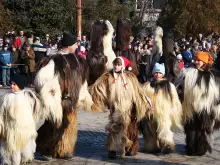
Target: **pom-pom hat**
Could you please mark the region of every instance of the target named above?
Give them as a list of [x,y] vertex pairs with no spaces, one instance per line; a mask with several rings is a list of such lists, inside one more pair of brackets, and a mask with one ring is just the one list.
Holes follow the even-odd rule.
[[115,58],[117,59],[117,58],[121,59],[123,68],[124,71],[127,67],[130,72],[132,69],[130,66],[130,60],[129,60],[126,58],[122,56],[120,56]]

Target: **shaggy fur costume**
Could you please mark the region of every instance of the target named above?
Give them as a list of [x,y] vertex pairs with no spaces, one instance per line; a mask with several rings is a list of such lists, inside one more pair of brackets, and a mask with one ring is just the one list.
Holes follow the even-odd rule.
[[40,94],[44,103],[47,108],[55,109],[59,109],[61,118],[61,125],[58,123],[54,125],[54,124],[46,120],[44,124],[38,131],[39,135],[37,139],[37,151],[38,151],[45,155],[51,155],[55,158],[62,158],[68,155],[72,155],[74,152],[75,145],[77,137],[77,116],[76,109],[82,108],[85,110],[91,111],[90,110],[93,103],[92,99],[87,89],[88,85],[86,79],[88,71],[88,68],[84,59],[71,53],[66,55],[58,55],[51,57],[47,59],[42,63],[42,67],[38,73],[35,80],[36,91]]
[[198,69],[191,68],[186,70],[185,74],[184,87],[183,109],[184,121],[184,126],[186,137],[186,151],[188,155],[204,155],[207,151],[212,152],[212,145],[213,139],[212,135],[215,128],[219,127],[218,123],[220,118],[220,88],[219,84],[220,80],[218,75],[213,71],[209,71],[207,72],[198,70]]
[[163,52],[163,54],[159,61],[160,62],[165,64],[165,76],[170,82],[174,83],[178,76],[179,76],[180,70],[178,60],[175,54],[174,53],[174,49],[173,47],[174,43],[173,38],[173,34],[171,33],[165,33],[162,39],[163,43],[162,41],[163,48],[162,46]]
[[175,86],[167,80],[163,80],[159,81],[154,81],[150,83],[145,83],[144,87],[143,87],[152,102],[153,111],[151,116],[147,116],[142,120],[141,125],[141,129],[144,136],[144,148],[146,152],[154,152],[161,151],[164,153],[170,152],[174,150],[175,146],[173,138],[173,131],[178,128],[181,128],[182,111],[182,107],[180,102],[178,96]]
[[136,154],[138,150],[138,137],[137,122],[141,120],[145,116],[147,111],[149,108],[149,103],[147,100],[143,90],[140,86],[135,75],[129,72],[124,72],[124,75],[127,82],[127,88],[123,87],[123,82],[119,76],[119,79],[114,79],[113,73],[107,73],[102,75],[91,87],[90,91],[94,102],[94,106],[92,106],[93,111],[103,111],[106,105],[110,108],[109,122],[105,129],[109,131],[109,133],[107,140],[107,147],[109,151],[113,151],[121,153],[123,157],[123,155],[128,152],[131,152],[131,154]]
[[138,72],[137,66],[134,54],[133,54],[129,48],[130,40],[131,35],[132,37],[132,33],[131,26],[129,20],[125,20],[119,19],[117,20],[116,35],[116,54],[117,56],[121,56],[125,57],[130,60],[131,64],[130,65],[132,69],[132,73],[134,73],[137,77],[139,73]]
[[91,48],[87,56],[87,60],[89,67],[90,72],[89,81],[89,85],[93,84],[97,78],[98,79],[104,72],[109,71],[113,69],[113,65],[112,63],[113,61],[116,57],[114,52],[112,48],[112,39],[114,30],[112,25],[111,24],[108,20],[103,21],[103,20],[99,21],[95,21],[92,25],[91,28],[91,36],[90,38]]
[[37,121],[44,116],[42,107],[40,99],[35,95],[35,93],[29,90],[25,90],[15,93],[6,93],[2,98],[1,96],[0,105],[0,154],[2,157],[2,164],[17,165],[31,161],[34,159],[34,154],[36,147],[35,140],[37,136],[36,125]]
[[152,55],[151,65],[151,69],[152,71],[155,64],[156,62],[157,64],[159,60],[163,53],[163,43],[162,45],[163,29],[161,27],[157,27],[154,32],[154,38],[153,42]]

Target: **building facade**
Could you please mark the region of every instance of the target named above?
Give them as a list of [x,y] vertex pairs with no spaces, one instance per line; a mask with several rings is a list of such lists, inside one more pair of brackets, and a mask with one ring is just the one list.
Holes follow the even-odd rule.
[[157,19],[158,19],[161,12],[161,10],[166,1],[167,0],[136,0],[136,10],[137,14],[141,17],[142,21],[143,24],[147,27],[151,27],[151,28],[155,27]]

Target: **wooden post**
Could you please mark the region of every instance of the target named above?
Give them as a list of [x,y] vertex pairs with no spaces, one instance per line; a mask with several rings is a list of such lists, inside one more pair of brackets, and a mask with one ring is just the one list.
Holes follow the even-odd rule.
[[76,3],[77,9],[77,37],[80,37],[81,40],[82,26],[82,1],[81,0],[77,0],[77,5]]

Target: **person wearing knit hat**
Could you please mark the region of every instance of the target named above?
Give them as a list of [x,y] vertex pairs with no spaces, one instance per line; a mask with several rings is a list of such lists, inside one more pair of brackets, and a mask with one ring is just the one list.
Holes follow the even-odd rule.
[[141,124],[140,128],[145,128],[142,130],[144,141],[144,148],[145,152],[149,152],[151,153],[158,152],[162,152],[163,154],[167,154],[175,150],[175,145],[173,137],[174,133],[174,130],[181,128],[181,124],[182,120],[181,116],[182,114],[182,108],[175,86],[165,78],[164,79],[165,73],[165,67],[163,63],[162,64],[156,63],[154,66],[152,74],[153,74],[153,80],[144,84],[143,88],[146,94],[152,102],[152,106],[153,108],[151,116],[147,116],[139,123]]
[[183,124],[186,140],[186,154],[190,156],[201,156],[207,153],[207,152],[212,153],[213,140],[210,141],[210,137],[212,137],[215,130],[219,129],[219,127],[216,127],[215,123],[219,121],[219,110],[216,105],[216,101],[219,100],[219,95],[220,93],[218,89],[220,89],[219,80],[219,75],[217,74],[215,69],[210,69],[213,62],[212,56],[208,52],[204,52],[198,51],[195,55],[194,67],[187,68],[183,70],[178,78],[175,83],[176,87],[179,92],[180,97],[182,101],[183,112],[184,112],[182,117],[184,120]]
[[162,64],[156,63],[154,66],[152,74],[153,74],[155,80],[159,80],[163,78],[165,75],[165,67],[163,62]]
[[195,62],[195,67],[198,69],[204,70],[208,70],[213,63],[213,59],[210,53],[206,52],[197,52],[196,54],[194,64]]
[[106,105],[110,109],[109,122],[105,129],[109,132],[107,140],[108,156],[109,159],[116,159],[118,155],[125,156],[133,156],[137,154],[139,147],[139,142],[138,138],[139,134],[138,127],[138,122],[148,113],[151,106],[150,101],[145,94],[138,81],[136,76],[131,72],[125,71],[125,68],[128,68],[130,64],[129,60],[121,56],[115,58],[113,62],[113,71],[102,74],[95,82],[90,88],[90,92],[92,96],[94,102],[94,106],[92,106],[92,111],[103,111]]
[[71,53],[75,53],[75,51],[77,48],[78,47],[75,41],[74,35],[73,37],[71,34],[70,34],[66,32],[65,33],[64,31],[63,36],[61,40],[61,43],[62,47],[63,47],[61,51],[58,52],[58,53],[63,55]]
[[0,123],[1,147],[0,153],[1,157],[1,164],[21,165],[21,162],[25,164],[32,161],[34,157],[34,154],[36,150],[36,143],[35,141],[37,137],[37,132],[36,123],[38,123],[38,120],[45,120],[45,113],[42,111],[44,107],[40,99],[33,90],[28,89],[24,89],[25,80],[23,76],[15,75],[11,80],[11,90],[4,93],[0,98]]
[[25,78],[21,75],[17,74],[15,74],[11,79],[11,88],[12,92],[18,92],[24,89],[24,88],[26,84]]

